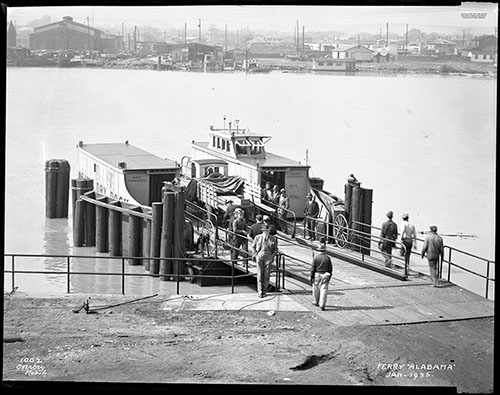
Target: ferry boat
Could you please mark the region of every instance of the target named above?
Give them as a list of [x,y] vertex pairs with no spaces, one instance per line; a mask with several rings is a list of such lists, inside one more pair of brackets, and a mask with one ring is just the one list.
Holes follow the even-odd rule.
[[93,179],[95,192],[103,196],[130,204],[150,207],[152,203],[162,200],[162,189],[167,182],[185,187],[187,200],[201,202],[210,210],[222,214],[227,208],[227,201],[232,200],[234,204],[248,209],[248,214],[252,217],[255,212],[261,212],[273,215],[277,207],[261,196],[267,182],[274,186],[285,189],[289,198],[289,208],[285,215],[288,220],[304,219],[304,209],[306,205],[308,193],[313,193],[320,207],[320,219],[326,222],[346,224],[343,201],[322,189],[323,183],[321,179],[309,177],[310,165],[266,151],[266,144],[272,139],[269,134],[250,131],[250,128],[239,128],[239,119],[234,121],[221,128],[209,127],[208,141],[191,141],[191,155],[183,156],[179,162],[161,158],[128,143],[110,143],[88,144],[80,141],[77,147],[77,161],[78,177]]
[[[198,197],[214,208],[220,208],[224,206],[224,201],[230,198],[240,204],[243,199],[267,211],[273,211],[262,198],[262,189],[267,182],[285,189],[289,197],[290,203],[290,210],[298,214],[302,213],[306,202],[306,195],[310,191],[309,172],[310,167],[299,162],[267,151],[266,144],[272,138],[268,134],[252,132],[247,128],[240,128],[235,120],[236,128],[229,123],[229,127],[220,129],[210,126],[208,141],[200,142],[192,141],[192,154],[181,159],[182,172],[180,181],[186,184],[193,180],[197,180]],[[221,180],[225,180],[224,189],[219,186]],[[216,199],[209,199],[210,195]]]

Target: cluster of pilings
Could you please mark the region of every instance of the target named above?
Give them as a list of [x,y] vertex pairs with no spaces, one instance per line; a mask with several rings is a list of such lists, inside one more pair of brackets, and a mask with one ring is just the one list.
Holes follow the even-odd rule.
[[45,162],[46,196],[46,217],[51,218],[68,218],[68,213],[69,188],[70,172],[70,166],[68,160],[58,159],[53,159]]
[[73,246],[78,247],[95,247],[98,253],[107,253],[114,257],[125,257],[129,265],[143,265],[151,274],[160,276],[160,280],[171,280],[186,273],[186,266],[185,261],[175,258],[186,258],[186,248],[193,245],[193,229],[190,223],[186,221],[184,212],[185,204],[185,192],[181,187],[176,190],[163,190],[163,197],[162,202],[153,202],[151,207],[141,206],[135,206],[100,195],[93,191],[93,181],[89,179],[72,179],[73,199]]
[[369,234],[371,233],[372,211],[372,206],[373,190],[364,188],[361,187],[359,181],[349,181],[345,186],[345,209],[348,215],[349,228],[353,230],[351,237],[351,248],[357,251],[361,251],[366,255],[370,255],[370,239]]

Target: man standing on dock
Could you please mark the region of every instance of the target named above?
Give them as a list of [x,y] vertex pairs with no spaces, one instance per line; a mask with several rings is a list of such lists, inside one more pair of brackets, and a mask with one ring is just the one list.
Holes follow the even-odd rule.
[[395,245],[395,241],[398,235],[398,231],[396,223],[392,221],[393,216],[393,212],[389,211],[386,215],[387,219],[382,225],[380,236],[383,239],[379,242],[379,246],[385,261],[385,266],[391,268],[393,267],[392,262],[392,250]]
[[439,260],[443,258],[444,252],[444,246],[442,237],[437,234],[437,226],[433,225],[430,228],[430,233],[426,238],[424,242],[421,254],[422,260],[426,254],[427,256],[429,266],[431,279],[434,283],[434,287],[439,287]]
[[333,272],[332,263],[330,257],[325,254],[326,248],[326,244],[321,243],[318,249],[319,253],[313,259],[311,270],[310,278],[312,286],[313,304],[320,307],[320,308],[324,312],[326,303],[329,282]]
[[405,264],[408,269],[410,265],[410,259],[412,248],[416,248],[416,242],[417,242],[415,226],[409,222],[409,214],[404,213],[402,217],[403,221],[401,225],[402,230],[401,231],[401,241],[405,248]]
[[269,286],[269,282],[271,267],[273,261],[278,251],[276,238],[270,234],[270,228],[266,223],[262,227],[262,233],[256,236],[252,245],[253,257],[257,264],[257,289],[259,298],[265,297]]
[[309,192],[307,195],[308,200],[304,209],[304,213],[306,217],[305,220],[305,227],[307,231],[307,235],[306,238],[310,238],[311,240],[315,240],[315,236],[316,220],[319,214],[319,205],[315,200],[313,195]]

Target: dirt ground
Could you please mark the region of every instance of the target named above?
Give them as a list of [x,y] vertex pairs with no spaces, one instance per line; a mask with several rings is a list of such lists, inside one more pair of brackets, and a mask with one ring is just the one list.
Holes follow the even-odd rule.
[[[168,297],[158,296],[133,302],[138,297],[114,296],[92,297],[88,315],[83,309],[75,313],[85,300],[83,296],[69,295],[61,298],[47,298],[5,297],[4,302],[3,382],[21,382],[28,386],[30,381],[130,383],[245,384],[271,385],[384,386],[398,387],[443,386],[454,392],[488,393],[493,391],[493,318],[448,322],[402,325],[341,327],[323,319],[313,307],[307,312],[271,312],[250,310],[232,311],[169,311],[162,309]],[[118,306],[108,306],[128,302]]]

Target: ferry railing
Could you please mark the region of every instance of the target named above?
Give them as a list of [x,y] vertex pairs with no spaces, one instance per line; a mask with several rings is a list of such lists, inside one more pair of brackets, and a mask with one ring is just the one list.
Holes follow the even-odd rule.
[[[76,275],[99,276],[121,276],[121,293],[125,296],[125,279],[128,277],[152,277],[156,278],[163,277],[173,277],[176,281],[176,293],[180,294],[180,284],[182,279],[189,278],[193,279],[200,278],[226,278],[231,279],[231,293],[234,293],[235,280],[253,275],[248,273],[239,275],[235,275],[235,261],[224,260],[231,265],[231,276],[221,275],[206,275],[198,274],[180,273],[180,263],[205,262],[213,263],[213,260],[193,257],[185,258],[173,257],[169,258],[161,257],[112,256],[65,255],[51,254],[4,254],[4,257],[11,259],[11,266],[10,270],[6,269],[7,265],[5,265],[4,274],[11,274],[11,285],[14,290],[16,285],[15,278],[15,274],[34,274],[57,275],[66,275],[66,292],[71,294],[71,276]],[[171,260],[175,268],[174,273],[163,274],[143,273],[134,273],[126,272],[125,267],[125,261],[130,259],[139,260]],[[16,258],[65,258],[66,270],[17,270],[15,266],[16,264]],[[115,260],[121,261],[121,272],[80,271],[71,270],[72,259]]]
[[[396,240],[384,238],[359,230],[322,220],[323,219],[306,216],[304,218],[304,222],[309,219],[314,220],[315,224],[313,232],[318,235],[324,238],[326,243],[327,239],[332,239],[336,245],[340,246],[338,238],[334,233],[333,235],[328,232],[329,227],[333,226],[346,235],[341,241],[343,243],[352,251],[361,252],[361,259],[364,263],[366,256],[371,254],[365,254],[365,251],[375,252],[379,254],[384,255],[379,249],[375,249],[371,247],[372,242],[376,242],[378,244],[384,241],[392,243],[399,249],[403,251],[403,259],[399,256],[391,254],[391,259],[395,259],[397,261],[401,261],[401,265],[404,269],[404,274],[407,278],[409,271],[408,264],[404,258],[406,254],[406,248],[404,244]],[[325,232],[318,230],[317,224],[320,223],[324,225]],[[355,235],[359,240],[354,242],[352,235]],[[304,237],[305,235],[305,224],[304,226]]]
[[[444,251],[443,256],[440,262],[439,271],[439,278],[442,278],[443,263],[447,263],[447,281],[451,283],[451,269],[452,267],[466,272],[475,276],[481,278],[485,280],[485,298],[489,299],[489,288],[490,282],[495,282],[495,278],[490,277],[490,270],[491,264],[495,265],[495,262],[478,256],[450,246],[444,246]],[[453,255],[458,255],[458,254],[474,259],[486,264],[486,275],[484,275],[467,268],[460,265],[453,260]]]
[[[451,272],[452,267],[463,271],[485,280],[485,297],[488,298],[489,294],[489,286],[491,282],[495,282],[495,278],[490,277],[490,266],[496,262],[450,246],[444,245],[444,251],[442,259],[440,261],[438,271],[438,275],[441,280],[442,277],[443,263],[447,263],[447,281],[451,282]],[[482,275],[481,273],[462,266],[452,259],[458,255],[474,259],[486,265],[486,275]],[[373,229],[380,231],[382,229],[376,226],[366,224],[356,221],[352,221],[361,225],[368,226]],[[419,252],[415,251],[411,251],[410,255],[415,254],[421,256]],[[417,237],[416,240],[423,243],[426,240]]]

